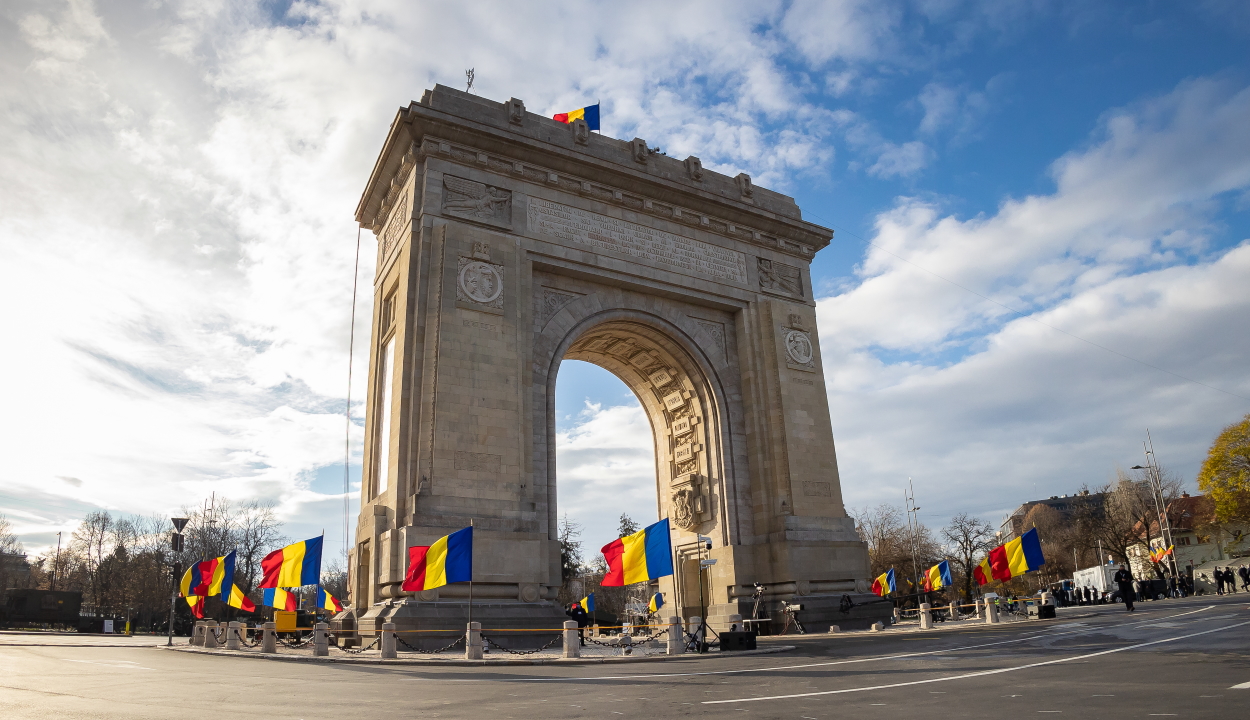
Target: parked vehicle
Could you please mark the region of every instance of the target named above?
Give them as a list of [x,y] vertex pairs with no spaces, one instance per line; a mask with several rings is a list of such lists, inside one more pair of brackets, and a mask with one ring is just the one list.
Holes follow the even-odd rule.
[[1073,578],[1074,585],[1083,588],[1088,587],[1093,588],[1096,592],[1095,602],[1123,602],[1118,596],[1118,588],[1113,579],[1114,575],[1118,568],[1110,565],[1101,565],[1075,571]]

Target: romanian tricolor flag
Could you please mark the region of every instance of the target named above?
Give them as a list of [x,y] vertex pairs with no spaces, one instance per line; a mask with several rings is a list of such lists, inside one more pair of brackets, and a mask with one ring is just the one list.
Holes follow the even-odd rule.
[[656,592],[650,599],[648,606],[648,612],[652,614],[656,613],[664,604],[662,593]]
[[226,555],[192,564],[183,575],[180,584],[181,594],[185,597],[197,596],[208,597],[221,594],[223,588],[229,588],[233,586],[233,581],[235,561],[235,550]]
[[973,571],[973,575],[975,580],[979,586],[985,585],[992,580],[992,568],[990,564],[989,558],[987,555]]
[[405,591],[414,592],[437,588],[452,583],[472,581],[472,527],[468,527],[441,538],[430,546],[416,546],[408,548],[409,558],[409,565],[406,577],[401,587]]
[[1174,546],[1170,546],[1165,549],[1161,548],[1150,551],[1150,557],[1153,563],[1159,563],[1163,561],[1163,559],[1174,552]]
[[673,574],[669,520],[665,518],[660,521],[628,536],[619,538],[604,546],[601,550],[609,568],[601,583],[605,587],[626,585],[653,580]]
[[227,595],[222,595],[228,605],[242,610],[246,612],[254,612],[256,608],[255,604],[244,594],[238,586],[232,584],[230,593]]
[[557,121],[568,124],[579,118],[583,119],[587,124],[589,130],[596,131],[600,131],[600,107],[598,103],[594,105],[585,107],[565,113],[557,113],[552,118]]
[[577,603],[586,613],[593,613],[595,610],[595,604],[594,593],[592,593],[582,599]]
[[331,594],[323,588],[319,587],[317,597],[317,608],[327,610],[334,612],[341,612],[343,608],[340,602]]
[[258,587],[262,589],[286,587],[298,587],[320,583],[321,557],[323,538],[318,537],[292,544],[268,554],[261,561],[263,577]]
[[204,602],[205,598],[203,596],[190,595],[184,596],[194,617],[198,619],[203,619]]
[[989,579],[983,579],[985,574],[983,570],[988,562],[992,579],[1005,581],[1017,576],[1039,569],[1045,562],[1037,532],[1035,528],[1005,544],[993,549],[974,574],[980,584],[985,584]]
[[886,595],[896,591],[895,570],[892,568],[875,579],[871,588],[873,593],[883,597]]
[[294,611],[298,609],[298,603],[295,595],[282,588],[265,588],[262,594],[262,604],[279,610]]
[[948,561],[945,560],[930,568],[927,572],[924,581],[922,582],[923,588],[926,592],[934,591],[953,584]]

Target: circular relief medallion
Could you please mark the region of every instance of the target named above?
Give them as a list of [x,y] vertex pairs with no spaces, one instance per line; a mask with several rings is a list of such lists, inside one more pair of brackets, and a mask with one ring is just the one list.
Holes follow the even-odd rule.
[[459,272],[459,285],[464,294],[476,302],[484,304],[492,303],[499,298],[502,292],[502,278],[498,270],[493,266],[484,262],[477,261],[466,264]]
[[813,347],[807,334],[801,331],[795,330],[789,330],[786,335],[785,342],[787,353],[790,359],[794,362],[798,364],[806,365],[812,362],[814,355]]

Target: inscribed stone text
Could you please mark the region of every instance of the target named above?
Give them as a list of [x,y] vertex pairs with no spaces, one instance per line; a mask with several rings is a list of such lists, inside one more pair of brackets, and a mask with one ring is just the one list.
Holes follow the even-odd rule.
[[664,396],[663,401],[666,407],[670,411],[676,410],[685,404],[685,400],[680,392],[673,392]]
[[485,323],[478,322],[467,320],[463,320],[463,326],[473,328],[491,331],[498,331],[498,326]]
[[631,222],[532,197],[528,201],[529,228],[539,233],[589,246],[598,251],[609,251],[632,256],[687,274],[697,274],[740,283],[746,283],[746,257],[743,253]]
[[692,459],[694,456],[694,444],[687,444],[677,447],[675,454],[675,461],[680,462]]
[[803,493],[805,496],[818,497],[831,497],[831,484],[827,482],[809,481],[803,481]]
[[672,381],[672,377],[666,370],[660,370],[651,374],[649,377],[650,382],[656,387],[662,387]]
[[675,421],[672,427],[672,431],[675,436],[682,436],[692,431],[692,425],[689,418],[682,418]]
[[456,451],[454,457],[454,466],[456,470],[460,470],[496,473],[500,472],[502,456],[494,454]]

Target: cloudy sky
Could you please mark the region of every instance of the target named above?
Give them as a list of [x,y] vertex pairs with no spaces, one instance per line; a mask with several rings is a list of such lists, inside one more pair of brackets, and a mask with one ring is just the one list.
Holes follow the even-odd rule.
[[[845,497],[852,507],[898,500],[910,476],[929,525],[965,510],[995,522],[1019,502],[1105,482],[1118,466],[1136,465],[1147,426],[1163,463],[1191,479],[1217,430],[1250,410],[1250,61],[1250,11],[1242,2],[1072,3],[951,0],[659,3],[319,2],[11,0],[0,8],[0,310],[6,412],[0,420],[0,507],[36,552],[92,509],[167,514],[210,495],[277,498],[294,537],[325,531],[332,548],[341,545],[347,347],[355,240],[352,212],[395,110],[438,82],[460,87],[466,67],[476,68],[475,91],[491,99],[522,98],[534,112],[554,113],[601,100],[606,135],[646,138],[677,157],[697,154],[708,167],[795,195],[808,219],[838,230],[812,268]],[[587,526],[586,545],[598,548],[623,510],[643,521],[654,518],[654,472],[648,426],[627,390],[591,366],[569,362],[559,377],[561,511]],[[369,284],[376,244],[366,233],[359,277]]]

